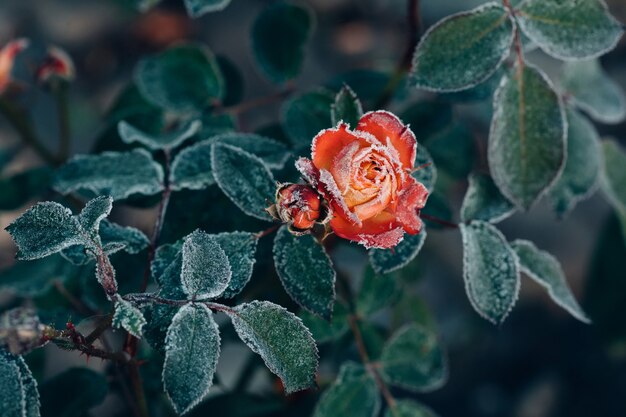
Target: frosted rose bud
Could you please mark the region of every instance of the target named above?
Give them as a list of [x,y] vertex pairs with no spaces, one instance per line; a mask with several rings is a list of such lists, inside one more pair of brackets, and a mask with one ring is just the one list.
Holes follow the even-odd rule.
[[321,217],[322,205],[319,195],[310,185],[288,183],[279,185],[276,194],[276,203],[267,209],[274,218],[290,225],[294,232],[310,230]]
[[0,51],[0,94],[6,91],[12,80],[12,72],[16,56],[28,46],[29,42],[27,39],[19,39],[8,42]]
[[64,80],[68,81],[73,80],[75,72],[73,62],[67,53],[61,49],[56,47],[50,47],[44,61],[37,70],[36,77],[39,82],[46,83],[53,77],[57,77]]

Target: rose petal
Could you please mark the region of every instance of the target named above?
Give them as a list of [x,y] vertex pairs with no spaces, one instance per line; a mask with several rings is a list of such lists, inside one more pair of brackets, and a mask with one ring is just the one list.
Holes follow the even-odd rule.
[[402,165],[405,169],[412,170],[416,156],[416,148],[417,142],[415,136],[408,126],[404,125],[400,119],[392,113],[378,109],[378,111],[370,112],[362,116],[357,126],[356,130],[367,132],[371,134],[384,144],[390,143],[393,148],[397,151],[397,156]]
[[319,183],[319,171],[310,159],[301,157],[295,162],[295,167],[301,174],[304,179],[312,186],[317,188]]
[[381,212],[376,216],[364,221],[360,227],[350,223],[340,216],[334,216],[330,222],[330,226],[337,235],[343,238],[360,243],[367,247],[388,248],[395,246],[401,241],[404,231],[402,227],[396,221],[393,215],[387,212]]
[[312,156],[313,164],[319,169],[330,169],[333,161],[337,154],[343,150],[347,146],[355,142],[359,143],[361,146],[380,145],[380,142],[373,136],[365,132],[351,131],[346,123],[339,123],[337,127],[332,129],[327,129],[322,131],[316,135],[312,142]]
[[426,203],[428,196],[428,191],[425,186],[410,176],[412,184],[403,190],[398,199],[398,204],[396,212],[396,219],[404,228],[407,233],[416,234],[421,231],[422,223],[421,219],[419,217],[419,211]]
[[320,172],[318,189],[330,204],[334,212],[341,216],[352,223],[358,226],[362,224],[361,220],[350,210],[331,173],[325,169],[321,169]]

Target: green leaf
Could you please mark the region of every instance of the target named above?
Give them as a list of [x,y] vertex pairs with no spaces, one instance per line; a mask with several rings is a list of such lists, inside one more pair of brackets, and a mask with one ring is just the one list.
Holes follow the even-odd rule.
[[591,322],[578,303],[567,284],[565,275],[557,259],[547,252],[538,249],[532,242],[524,240],[516,240],[510,244],[518,256],[521,271],[548,290],[548,293],[554,302],[563,308],[579,320],[590,325]]
[[424,143],[435,165],[441,172],[445,172],[457,178],[463,178],[467,176],[471,170],[473,166],[476,153],[475,146],[475,140],[472,132],[464,123],[456,122],[452,122],[447,126],[426,139]]
[[0,289],[5,290],[22,297],[35,297],[44,294],[51,288],[55,281],[59,281],[63,283],[71,274],[73,266],[59,255],[53,255],[46,258],[28,261],[18,261],[13,265],[0,271]]
[[151,265],[151,269],[152,275],[155,281],[160,287],[160,295],[170,298],[182,299],[186,298],[181,282],[182,258],[182,250],[183,242],[182,240],[172,244],[166,244],[158,247]]
[[2,398],[2,415],[8,417],[37,417],[40,415],[39,408],[39,395],[37,391],[37,384],[21,356],[17,356],[0,349],[0,398]]
[[600,65],[599,60],[586,60],[588,61],[568,62],[563,66],[562,87],[569,96],[574,104],[589,114],[593,119],[605,123],[618,123],[626,119],[626,98],[621,86],[608,77]]
[[494,111],[489,138],[488,153],[489,167],[495,183],[503,194],[520,209],[528,210],[555,181],[560,174],[565,162],[566,138],[566,121],[561,99],[554,91],[547,77],[538,70],[525,64],[521,68],[519,62],[510,75],[505,77],[496,94],[494,101]]
[[141,130],[124,121],[118,122],[118,132],[123,142],[130,144],[136,142],[152,150],[167,149],[172,149],[180,146],[183,142],[197,134],[200,130],[203,124],[198,120],[190,120],[175,130],[157,135],[152,135]]
[[515,212],[515,206],[506,199],[501,193],[489,175],[474,173],[468,178],[469,185],[462,204],[461,211],[461,221],[466,222],[473,220],[481,220],[496,223],[505,219]]
[[[216,57],[219,67],[224,79],[225,87],[225,92],[222,101],[222,106],[232,106],[240,102],[244,95],[244,79],[242,74],[238,67],[227,57],[224,55],[218,54]],[[228,115],[228,113],[216,114],[202,115],[205,116],[209,116],[218,117]]]
[[220,11],[227,7],[230,4],[231,0],[184,0],[185,6],[190,17],[197,18],[207,13],[211,12]]
[[331,105],[334,103],[334,97],[328,90],[318,90],[299,95],[285,101],[281,109],[281,123],[291,142],[295,149],[307,148],[311,146],[312,140],[320,131],[329,128],[332,124],[330,112]]
[[601,184],[605,195],[610,203],[621,217],[626,216],[626,171],[624,168],[626,165],[626,154],[614,140],[606,140],[602,143],[604,158],[604,168],[601,174]]
[[261,356],[269,370],[281,378],[286,392],[290,393],[315,386],[315,375],[318,363],[318,351],[312,336],[300,319],[282,307],[266,301],[254,301],[225,311],[230,317],[238,335],[253,351]]
[[434,188],[437,178],[437,169],[430,154],[426,148],[426,147],[418,143],[417,146],[415,164],[416,170],[412,172],[412,176],[421,183],[431,192]]
[[397,281],[392,276],[383,276],[376,274],[370,267],[366,269],[356,303],[355,309],[360,316],[366,317],[386,307],[391,306],[397,300],[400,293]]
[[256,261],[255,256],[258,240],[252,232],[226,232],[215,235],[216,240],[225,253],[228,259],[232,273],[232,277],[227,287],[221,296],[225,298],[232,298],[241,292],[252,276],[254,265]]
[[463,245],[463,273],[468,297],[473,307],[481,316],[495,324],[501,324],[513,307],[518,297],[520,282],[517,256],[500,231],[490,224],[482,221],[473,221],[468,225],[460,223]]
[[86,368],[70,368],[70,369],[44,382],[41,387],[41,399],[43,416],[58,417],[81,417],[89,414],[88,411],[103,402],[108,393],[108,384],[104,375]]
[[360,100],[351,88],[347,84],[342,87],[335,97],[334,103],[331,106],[331,117],[332,125],[337,125],[342,121],[350,125],[354,129],[357,125],[359,120],[363,114],[363,109]]
[[227,144],[214,143],[211,150],[211,162],[213,175],[217,184],[227,197],[246,214],[270,222],[271,218],[265,210],[269,201],[273,201],[276,185],[271,172],[261,159],[245,151]]
[[201,112],[223,96],[224,82],[216,61],[211,51],[203,45],[195,44],[186,44],[170,48],[157,55],[145,58],[138,63],[135,74],[135,81],[142,94],[151,102],[161,107],[179,112]]
[[180,414],[184,414],[194,407],[205,398],[212,384],[220,352],[220,338],[218,326],[213,319],[211,311],[205,306],[201,304],[193,305],[189,304],[182,307],[174,317],[167,333],[165,359],[163,367],[163,380],[164,388],[176,412]]
[[198,299],[214,298],[222,294],[228,286],[232,276],[229,260],[216,237],[199,230],[197,230],[185,238],[182,248],[182,259],[181,280],[183,289],[188,296]]
[[0,178],[0,210],[14,210],[20,207],[28,201],[40,195],[50,188],[54,171],[48,167],[38,167],[4,178]]
[[135,337],[140,338],[142,335],[142,327],[146,324],[146,320],[140,310],[135,307],[130,303],[119,297],[115,302],[115,313],[112,320],[112,326],[115,328],[123,328]]
[[498,3],[490,2],[470,11],[464,12],[447,17],[428,30],[422,39],[415,52],[411,74],[411,80],[418,88],[441,92],[451,92],[470,88],[487,80],[500,66],[507,57],[513,42],[514,24],[506,9]]
[[339,339],[342,336],[349,330],[348,320],[349,310],[342,302],[337,301],[334,306],[332,320],[328,321],[321,318],[317,315],[311,313],[303,309],[297,314],[302,320],[305,327],[309,329],[313,337],[318,344],[324,343]]
[[322,394],[313,413],[313,417],[330,417],[339,416],[362,417],[373,417],[378,415],[381,407],[380,395],[375,381],[371,375],[360,366],[352,363],[347,363],[342,366],[337,380]]
[[521,4],[516,14],[520,26],[523,32],[545,52],[559,59],[568,60],[574,60],[598,57],[613,49],[619,41],[623,32],[622,25],[610,15],[603,0],[582,0],[572,1],[550,0],[527,0]]
[[153,160],[149,152],[142,149],[137,149],[132,151],[120,153],[116,152],[105,152],[98,155],[79,155],[74,157],[57,171],[54,187],[59,193],[66,194],[74,192],[85,192],[89,195],[109,195],[115,200],[123,199],[135,194],[152,195],[160,192],[163,188],[163,171],[160,165]]
[[584,199],[594,192],[598,183],[599,173],[601,169],[602,160],[600,138],[592,123],[576,111],[570,109],[567,111],[568,127],[567,154],[565,167],[559,178],[549,191],[548,196],[557,215],[562,218],[580,201]]
[[423,326],[415,324],[409,324],[398,330],[386,344],[380,358],[381,373],[384,380],[389,384],[398,386],[411,391],[426,392],[434,390],[442,386],[447,378],[447,363],[443,352],[439,345],[435,334]]
[[437,417],[437,415],[430,409],[422,404],[412,400],[408,399],[404,399],[396,401],[394,409],[388,408],[385,414],[385,417]]
[[378,274],[386,274],[402,268],[414,259],[420,251],[427,236],[427,232],[424,228],[418,235],[405,235],[403,240],[395,247],[391,249],[372,249],[368,252],[371,265]]
[[313,16],[311,11],[306,7],[283,2],[277,2],[264,9],[255,20],[252,30],[252,48],[256,60],[264,74],[273,82],[282,83],[294,78],[300,73],[304,57],[304,49],[313,29]]
[[243,150],[258,157],[271,169],[282,169],[291,155],[286,145],[273,139],[253,133],[234,133],[227,133],[215,136],[209,140],[215,143],[224,143]]
[[179,310],[180,306],[165,305],[159,304],[147,304],[142,307],[143,314],[146,320],[146,324],[143,329],[143,337],[151,347],[163,355],[165,354],[165,341],[167,333],[173,318]]
[[99,196],[87,202],[85,206],[78,216],[78,220],[82,228],[92,236],[97,235],[100,227],[101,221],[109,215],[112,209],[113,199],[108,196]]
[[334,286],[336,277],[331,261],[324,249],[311,235],[295,236],[285,227],[281,227],[275,237],[273,251],[275,268],[285,289],[292,299],[305,309],[327,320],[331,319],[335,296]]

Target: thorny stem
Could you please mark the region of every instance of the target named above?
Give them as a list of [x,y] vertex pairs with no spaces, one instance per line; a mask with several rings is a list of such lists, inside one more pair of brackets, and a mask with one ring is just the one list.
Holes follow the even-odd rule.
[[113,352],[107,351],[94,347],[92,343],[76,329],[72,323],[68,322],[66,330],[59,331],[57,330],[52,330],[53,335],[49,338],[52,340],[59,339],[72,343],[72,349],[77,350],[85,354],[89,357],[96,357],[122,363],[127,363],[133,360],[128,355],[123,352]]
[[278,224],[280,225],[275,225],[269,228],[259,232],[254,235],[255,239],[261,239],[261,238],[266,236],[277,230],[282,225]]

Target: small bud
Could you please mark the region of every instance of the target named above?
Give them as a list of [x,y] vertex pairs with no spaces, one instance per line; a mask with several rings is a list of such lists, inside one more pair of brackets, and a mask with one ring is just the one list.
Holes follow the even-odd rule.
[[30,42],[26,39],[18,39],[8,42],[0,51],[0,94],[4,93],[12,82],[12,72],[16,56],[28,46]]
[[36,77],[37,81],[41,83],[48,83],[53,78],[58,78],[67,81],[71,81],[74,77],[75,72],[73,62],[67,53],[61,49],[53,46],[48,48],[48,52],[44,61],[37,70]]
[[46,343],[50,339],[46,336],[47,326],[41,324],[34,310],[27,308],[18,307],[7,311],[0,317],[0,345],[9,351],[14,354],[24,354]]
[[276,194],[276,203],[266,210],[276,219],[288,224],[297,233],[301,233],[310,229],[322,218],[323,205],[319,195],[310,185],[288,183],[279,185]]

